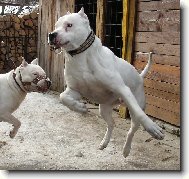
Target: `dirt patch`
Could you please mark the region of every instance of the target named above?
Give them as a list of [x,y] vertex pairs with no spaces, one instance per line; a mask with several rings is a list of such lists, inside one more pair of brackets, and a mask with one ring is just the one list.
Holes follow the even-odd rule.
[[13,140],[8,137],[11,127],[8,123],[2,122],[0,124],[0,169],[7,170],[180,170],[180,138],[165,131],[165,140],[159,141],[154,139],[141,127],[135,135],[132,145],[132,149],[130,155],[125,159],[122,155],[122,148],[126,138],[126,135],[130,126],[130,119],[120,119],[116,113],[113,114],[116,126],[113,133],[111,140],[107,148],[100,150],[98,148],[106,130],[106,123],[99,117],[97,106],[88,105],[91,109],[87,115],[83,116],[68,109],[59,102],[59,94],[50,91],[47,95],[35,93],[28,94],[25,100],[14,114],[22,123],[17,135]]

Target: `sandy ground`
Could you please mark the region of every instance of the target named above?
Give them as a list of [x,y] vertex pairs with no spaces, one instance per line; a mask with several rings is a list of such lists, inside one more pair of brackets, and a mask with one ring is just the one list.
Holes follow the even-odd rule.
[[99,116],[97,107],[92,105],[87,105],[91,108],[89,114],[83,116],[68,109],[59,102],[59,95],[53,92],[45,94],[34,93],[28,94],[25,100],[14,114],[22,123],[17,135],[14,139],[10,139],[8,136],[12,126],[7,123],[3,122],[0,123],[0,169],[7,170],[180,170],[180,138],[165,131],[166,136],[164,140],[160,141],[151,138],[149,134],[141,127],[135,135],[132,145],[132,149],[130,154],[126,159],[122,155],[122,148],[126,138],[126,135],[130,126],[130,120],[120,119],[116,113],[113,114],[116,125],[110,142],[107,148],[103,150],[99,150],[98,147],[103,137],[106,130],[106,124]]

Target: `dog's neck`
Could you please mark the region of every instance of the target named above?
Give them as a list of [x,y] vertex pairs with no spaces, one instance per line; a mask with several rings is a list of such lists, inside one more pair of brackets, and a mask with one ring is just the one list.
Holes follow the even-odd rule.
[[19,77],[20,85],[19,83],[17,79],[19,79],[15,77],[17,77],[17,75],[14,71],[13,74],[13,78],[16,84],[20,89],[22,92],[27,92],[27,91],[22,84],[22,78],[19,70]]
[[77,49],[69,51],[66,52],[72,56],[79,54],[83,52],[89,48],[93,43],[95,39],[95,35],[92,29],[91,31],[84,43],[80,45],[81,46],[77,48]]
[[13,70],[12,74],[12,78],[14,81],[13,80],[14,84],[14,86],[16,86],[17,90],[18,88],[20,92],[21,91],[23,93],[27,93],[27,91],[24,87],[22,83],[22,77],[20,72],[19,67],[17,68],[14,70]]
[[[19,84],[20,86],[20,83],[18,79],[17,80],[17,84],[15,81],[13,77],[14,70],[12,70],[11,72],[10,70],[8,77],[7,75],[7,80],[10,88],[16,93],[20,96],[26,96],[27,92],[26,92],[22,90],[21,89],[18,85]],[[17,79],[17,76],[16,77]]]

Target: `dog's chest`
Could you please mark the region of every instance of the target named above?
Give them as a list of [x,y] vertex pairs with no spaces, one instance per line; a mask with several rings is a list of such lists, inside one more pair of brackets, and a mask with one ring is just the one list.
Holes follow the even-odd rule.
[[65,75],[67,86],[68,86],[72,89],[78,91],[82,96],[87,97],[87,98],[96,102],[101,103],[108,100],[111,95],[112,97],[112,92],[105,88],[101,81],[97,78],[96,73],[91,69],[93,68],[89,68],[87,63],[68,63],[70,64],[66,64]]

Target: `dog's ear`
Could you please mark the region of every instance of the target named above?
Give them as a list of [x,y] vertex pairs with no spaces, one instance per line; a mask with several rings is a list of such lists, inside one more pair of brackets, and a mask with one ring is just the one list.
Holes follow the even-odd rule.
[[80,11],[77,13],[81,15],[82,14],[84,14],[84,7],[81,7]]
[[35,59],[31,62],[31,64],[38,65],[38,58]]
[[78,13],[80,16],[87,20],[88,20],[88,18],[86,14],[84,12],[84,8],[82,7],[80,11]]
[[66,16],[67,15],[71,14],[68,10],[67,12]]
[[28,64],[22,56],[23,61],[22,59],[22,64],[21,65],[22,67],[26,67]]

